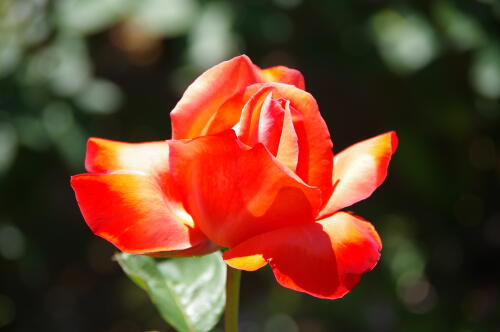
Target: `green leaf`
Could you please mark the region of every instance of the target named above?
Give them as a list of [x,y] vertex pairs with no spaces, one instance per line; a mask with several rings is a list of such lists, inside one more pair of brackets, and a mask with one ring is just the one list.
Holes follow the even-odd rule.
[[156,260],[150,257],[123,253],[114,256],[128,276],[138,285],[146,291],[164,319],[179,331],[184,332],[205,332],[211,330],[219,320],[225,306],[225,298],[226,266],[221,257],[220,251],[212,254],[199,257],[177,258],[165,260]]

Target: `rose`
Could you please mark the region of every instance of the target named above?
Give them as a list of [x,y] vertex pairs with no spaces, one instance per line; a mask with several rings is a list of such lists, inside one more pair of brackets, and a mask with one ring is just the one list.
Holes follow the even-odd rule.
[[385,179],[389,162],[397,146],[397,138],[393,131],[355,144],[333,157],[330,135],[313,97],[305,91],[302,75],[297,71],[282,66],[261,70],[244,55],[212,67],[194,81],[171,113],[173,140],[134,144],[92,138],[88,141],[86,164],[89,173],[73,176],[72,183],[82,214],[93,232],[111,242],[123,251],[153,255],[183,256],[205,254],[221,247],[230,248],[222,254],[227,264],[238,269],[253,271],[269,263],[279,283],[283,286],[319,297],[332,299],[343,296],[357,284],[362,274],[372,269],[380,257],[381,241],[373,226],[361,218],[339,210],[368,197]]

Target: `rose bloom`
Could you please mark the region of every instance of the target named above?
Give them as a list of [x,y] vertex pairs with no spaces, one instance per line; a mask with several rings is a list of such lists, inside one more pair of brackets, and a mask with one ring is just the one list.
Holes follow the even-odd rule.
[[125,252],[157,256],[178,256],[201,255],[226,247],[222,258],[233,268],[252,271],[269,264],[278,282],[285,287],[318,297],[332,299],[342,297],[358,283],[362,274],[374,268],[380,256],[381,241],[373,226],[362,218],[340,210],[368,197],[385,179],[389,162],[397,146],[396,133],[389,132],[355,144],[334,156],[329,131],[319,112],[315,98],[305,90],[303,77],[299,71],[281,66],[261,70],[243,55],[210,68],[193,82],[170,114],[172,123],[172,140],[141,143],[125,143],[95,138],[89,138],[85,165],[88,173],[73,176],[71,182],[84,219],[92,231]]

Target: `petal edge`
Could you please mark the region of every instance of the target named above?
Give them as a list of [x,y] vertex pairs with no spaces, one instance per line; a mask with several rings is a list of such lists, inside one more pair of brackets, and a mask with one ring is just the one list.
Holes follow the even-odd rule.
[[200,137],[189,141],[170,141],[171,156],[170,157],[172,174],[183,193],[187,210],[193,217],[196,224],[208,237],[221,246],[230,247],[252,236],[289,225],[312,222],[319,211],[321,201],[319,189],[306,184],[292,172],[277,161],[261,143],[252,148],[243,147],[232,129],[217,135]]
[[371,224],[363,219],[343,212],[339,212],[327,218],[311,224],[285,228],[256,236],[225,252],[223,257],[227,264],[235,268],[251,271],[263,267],[268,261],[277,280],[284,287],[321,298],[330,299],[340,298],[350,291],[359,281],[362,274],[374,268],[380,256],[381,245],[380,238]]
[[347,148],[341,152],[335,155],[332,179],[334,189],[325,206],[318,216],[322,217],[330,215],[341,209],[349,206],[370,196],[384,181],[387,175],[389,163],[398,146],[398,139],[395,132],[391,131],[357,143]]
[[94,233],[112,243],[122,251],[134,253],[147,253],[188,249],[202,242],[205,238],[203,234],[190,226],[190,217],[176,201],[170,201],[152,176],[136,172],[116,172],[105,174],[83,174],[72,176],[71,182],[79,207],[86,222]]

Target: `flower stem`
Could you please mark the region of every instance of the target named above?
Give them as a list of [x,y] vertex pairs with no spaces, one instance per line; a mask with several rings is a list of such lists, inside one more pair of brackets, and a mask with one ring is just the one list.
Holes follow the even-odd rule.
[[225,321],[225,332],[238,332],[238,322],[239,300],[240,285],[241,275],[241,271],[227,266],[226,291]]

